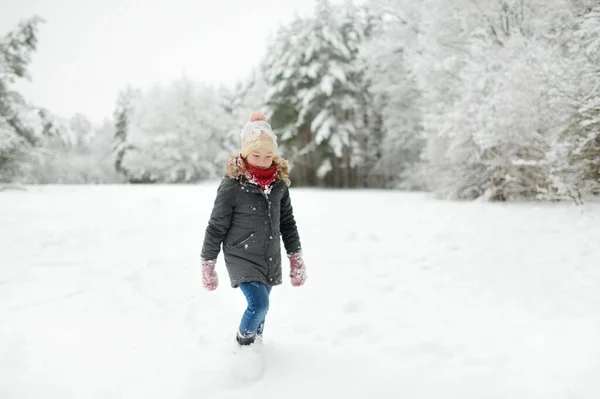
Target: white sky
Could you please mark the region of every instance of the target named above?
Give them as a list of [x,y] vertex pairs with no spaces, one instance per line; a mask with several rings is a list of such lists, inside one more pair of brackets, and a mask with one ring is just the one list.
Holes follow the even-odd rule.
[[31,81],[18,84],[16,88],[30,101],[62,117],[69,117],[79,111],[96,123],[112,114],[119,91],[129,83],[135,87],[146,88],[153,84],[177,79],[184,73],[193,79],[216,85],[221,84],[230,85],[248,75],[252,67],[258,64],[266,49],[266,40],[281,23],[291,20],[296,12],[303,14],[312,12],[315,0],[50,0],[0,0],[0,36],[15,28],[20,20],[36,14],[47,21],[40,26],[38,48],[30,65]]

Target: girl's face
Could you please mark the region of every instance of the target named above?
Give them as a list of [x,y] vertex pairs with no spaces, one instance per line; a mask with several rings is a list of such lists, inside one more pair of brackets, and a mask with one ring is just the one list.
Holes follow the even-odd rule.
[[248,164],[256,168],[263,169],[267,169],[272,166],[273,160],[274,155],[272,151],[264,148],[260,148],[254,151],[253,151],[247,156],[246,160]]

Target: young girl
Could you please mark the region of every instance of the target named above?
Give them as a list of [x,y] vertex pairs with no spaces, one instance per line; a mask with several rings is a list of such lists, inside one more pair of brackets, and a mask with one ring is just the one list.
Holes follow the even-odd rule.
[[241,133],[241,153],[232,156],[226,165],[227,175],[222,180],[218,190],[206,232],[201,254],[203,286],[208,290],[215,290],[219,281],[214,267],[222,243],[225,262],[232,288],[240,288],[247,300],[247,308],[242,317],[236,339],[239,345],[249,345],[262,338],[265,319],[269,308],[269,297],[272,287],[282,283],[281,249],[280,238],[281,234],[290,264],[290,278],[293,286],[302,286],[306,279],[306,271],[302,257],[301,246],[288,189],[290,184],[288,162],[276,154],[277,140],[263,113],[253,112]]

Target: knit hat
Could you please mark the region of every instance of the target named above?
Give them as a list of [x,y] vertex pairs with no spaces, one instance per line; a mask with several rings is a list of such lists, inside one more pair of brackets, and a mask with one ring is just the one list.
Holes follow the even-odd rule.
[[264,113],[260,112],[254,112],[250,115],[249,120],[243,128],[241,132],[241,153],[243,158],[246,158],[248,154],[257,149],[262,148],[270,149],[274,154],[278,146],[276,137],[272,130],[270,125],[266,120]]

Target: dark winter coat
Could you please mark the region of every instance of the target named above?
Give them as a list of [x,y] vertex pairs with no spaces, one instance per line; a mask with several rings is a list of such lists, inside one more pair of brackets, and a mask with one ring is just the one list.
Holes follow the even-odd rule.
[[275,181],[271,186],[270,193],[264,193],[259,186],[251,182],[235,167],[231,167],[231,160],[228,169],[228,175],[223,178],[220,184],[206,231],[201,256],[205,259],[216,259],[222,246],[226,266],[232,287],[237,287],[241,282],[255,281],[272,286],[282,284],[282,262],[280,238],[282,238],[287,254],[293,254],[302,250],[289,194],[287,176],[280,173]]

